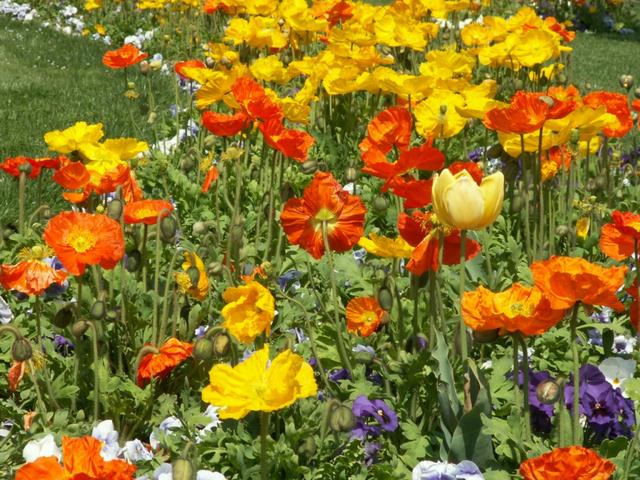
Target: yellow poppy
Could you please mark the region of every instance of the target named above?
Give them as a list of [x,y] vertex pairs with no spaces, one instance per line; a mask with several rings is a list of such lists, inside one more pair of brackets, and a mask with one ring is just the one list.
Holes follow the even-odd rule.
[[359,240],[358,244],[367,251],[367,252],[380,257],[389,258],[410,258],[414,248],[410,245],[401,237],[394,239],[378,235],[374,233],[370,233],[369,238],[363,237]]
[[56,130],[48,132],[44,135],[44,139],[50,150],[64,154],[68,154],[79,150],[81,145],[90,144],[97,144],[104,134],[102,123],[94,124],[90,124],[82,121],[76,123],[72,126],[64,130]]
[[181,292],[190,295],[198,300],[204,300],[209,290],[209,282],[204,264],[200,257],[196,254],[192,252],[184,252],[184,261],[182,265],[183,272],[177,272],[175,276],[178,287]]
[[223,294],[223,298],[226,303],[221,312],[224,319],[223,327],[229,331],[235,338],[244,343],[252,343],[257,336],[266,331],[267,336],[270,332],[270,326],[275,314],[275,299],[269,290],[256,281],[250,280],[245,285],[227,288]]

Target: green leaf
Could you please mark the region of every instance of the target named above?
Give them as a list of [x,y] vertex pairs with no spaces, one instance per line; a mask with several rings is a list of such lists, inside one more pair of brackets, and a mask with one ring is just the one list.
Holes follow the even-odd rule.
[[491,436],[483,432],[483,405],[478,404],[462,416],[454,433],[452,439],[449,454],[449,458],[457,463],[465,459],[472,460],[481,468],[494,459],[493,447],[492,445]]

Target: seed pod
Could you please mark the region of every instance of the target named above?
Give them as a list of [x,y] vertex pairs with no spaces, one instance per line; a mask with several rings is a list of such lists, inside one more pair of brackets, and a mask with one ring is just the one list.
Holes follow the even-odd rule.
[[536,389],[536,395],[539,401],[545,404],[550,405],[555,403],[558,399],[560,395],[560,387],[556,382],[548,380],[549,381],[544,381],[539,384]]
[[160,221],[160,231],[162,240],[168,243],[173,241],[177,232],[178,227],[177,220],[171,215],[163,217]]
[[391,291],[387,288],[382,287],[378,292],[377,298],[378,302],[382,309],[389,311],[392,309],[393,303],[393,295]]
[[376,196],[373,202],[373,208],[375,212],[380,213],[384,213],[387,209],[389,205],[389,201],[386,197],[382,195],[377,195],[379,196]]
[[188,172],[192,170],[195,166],[195,162],[194,161],[191,157],[190,155],[185,155],[180,162],[180,169],[184,171],[184,172]]
[[106,322],[108,322],[112,323],[118,320],[120,313],[119,309],[113,308],[108,308],[106,312],[104,318]]
[[208,56],[205,60],[205,64],[207,67],[208,68],[214,68],[216,64],[215,60],[213,58],[209,57]]
[[144,60],[139,64],[140,71],[144,76],[150,72],[150,66],[148,61]]
[[195,470],[192,463],[189,459],[183,458],[177,458],[172,464],[172,476],[173,480],[195,480]]
[[200,361],[205,361],[209,360],[213,358],[214,351],[214,347],[213,343],[210,339],[206,338],[201,338],[196,341],[193,350],[193,357]]
[[216,356],[220,357],[224,356],[228,353],[230,346],[230,340],[227,334],[223,333],[219,333],[214,337],[213,342],[213,349]]
[[135,249],[127,253],[125,266],[128,272],[136,272],[140,268],[141,264],[141,253],[136,249]]
[[556,233],[559,237],[563,237],[567,236],[571,233],[571,229],[568,226],[564,225],[558,225],[556,229]]
[[513,198],[510,208],[511,213],[517,213],[521,211],[524,204],[524,200],[523,200],[522,196],[518,195]]
[[72,334],[76,337],[80,337],[85,334],[89,327],[89,323],[85,320],[79,320],[72,325],[71,330]]
[[205,222],[201,221],[197,221],[193,224],[192,228],[192,232],[194,236],[199,236],[204,234],[207,233],[208,229]]
[[346,170],[345,175],[345,179],[347,183],[354,182],[357,178],[358,173],[355,168],[351,167],[350,167]]
[[304,162],[301,167],[302,172],[306,174],[314,173],[317,169],[318,166],[317,161],[311,159]]
[[634,90],[634,96],[637,98],[635,99],[640,99],[640,87],[639,87]]
[[341,405],[331,411],[329,421],[329,426],[333,431],[338,432],[343,432],[350,431],[355,424],[354,417],[351,408]]
[[23,163],[18,166],[18,170],[20,173],[24,173],[25,175],[29,175],[32,171],[32,165],[28,162],[24,162],[26,163]]
[[14,361],[21,362],[31,359],[33,355],[33,351],[30,343],[25,337],[21,337],[14,340],[12,347],[12,357]]
[[106,310],[106,306],[104,302],[99,300],[98,300],[93,303],[93,304],[91,308],[90,313],[93,319],[100,320],[105,317]]
[[119,221],[122,215],[123,211],[123,202],[119,199],[114,199],[108,204],[106,212],[109,217],[117,221]]
[[65,328],[70,325],[74,318],[74,309],[71,303],[67,303],[58,310],[54,316],[52,322],[56,327],[61,328]]
[[633,85],[634,81],[634,77],[628,74],[624,74],[619,77],[619,82],[621,86],[622,87],[628,91]]

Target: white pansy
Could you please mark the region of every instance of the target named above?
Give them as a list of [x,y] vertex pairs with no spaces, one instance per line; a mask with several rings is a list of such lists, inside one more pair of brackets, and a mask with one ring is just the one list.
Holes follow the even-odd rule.
[[106,420],[101,422],[92,429],[92,436],[104,443],[100,453],[103,459],[107,461],[113,460],[117,458],[120,447],[118,442],[119,434],[115,429],[112,420]]
[[133,440],[127,441],[124,447],[120,450],[119,455],[129,462],[134,463],[146,461],[149,461],[153,459],[153,453],[147,449],[141,441],[137,439]]
[[40,439],[31,441],[26,444],[23,450],[23,457],[27,463],[33,462],[42,457],[47,457],[54,456],[60,461],[62,457],[60,449],[56,444],[52,434],[48,434]]
[[624,382],[628,379],[633,377],[637,363],[633,360],[628,360],[617,357],[608,357],[599,366],[600,371],[602,372],[608,382],[615,388],[620,388],[622,392],[623,396],[625,396],[624,389]]

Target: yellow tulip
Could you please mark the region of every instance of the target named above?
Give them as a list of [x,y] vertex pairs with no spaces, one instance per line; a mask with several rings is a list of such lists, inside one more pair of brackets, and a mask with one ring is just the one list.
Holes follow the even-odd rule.
[[504,193],[504,177],[501,171],[484,178],[479,187],[472,177],[465,169],[453,176],[449,170],[445,169],[439,175],[435,175],[432,187],[432,199],[434,212],[440,220],[447,226],[464,230],[478,230],[486,227],[495,221],[502,208]]

